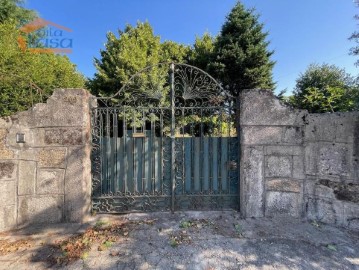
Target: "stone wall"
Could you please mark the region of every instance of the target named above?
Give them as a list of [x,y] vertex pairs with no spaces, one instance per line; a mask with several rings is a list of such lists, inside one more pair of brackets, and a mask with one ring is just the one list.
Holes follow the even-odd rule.
[[359,168],[358,164],[359,150],[359,112],[327,114],[310,114],[306,111],[293,109],[284,105],[267,90],[249,90],[243,92],[240,97],[240,112],[241,170],[240,177],[241,191],[241,212],[246,217],[274,217],[283,216],[302,217],[353,228],[359,228]]
[[352,228],[359,229],[359,119],[359,112],[353,112],[351,113],[319,114],[311,114],[306,118],[305,141],[306,180],[305,187],[305,207],[308,218]]
[[[57,89],[45,104],[38,104],[28,111],[22,112],[10,117],[0,118],[0,202],[2,206],[0,210],[0,231],[14,228],[34,223],[47,223],[67,221],[72,222],[82,222],[90,210],[90,192],[91,188],[90,163],[90,126],[89,103],[90,94],[86,90],[76,89]],[[16,136],[19,133],[25,134],[25,143],[16,143]]]
[[[292,109],[284,105],[267,90],[249,90],[242,93],[239,99],[240,139],[240,186],[241,212],[244,217],[284,217],[306,218],[356,229],[359,228],[359,113],[310,114],[306,111]],[[46,104],[38,104],[31,109],[6,118],[0,118],[0,218],[0,231],[11,229],[35,223],[68,222],[84,222],[91,209],[90,112],[90,95],[87,91],[79,89],[58,89],[48,100]],[[25,143],[16,143],[16,134],[25,134]]]

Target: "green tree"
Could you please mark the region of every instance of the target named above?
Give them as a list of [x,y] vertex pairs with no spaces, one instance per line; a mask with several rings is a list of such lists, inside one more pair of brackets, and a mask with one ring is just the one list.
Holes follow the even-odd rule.
[[10,20],[16,23],[17,25],[21,25],[30,21],[31,21],[37,17],[37,13],[33,10],[32,10],[27,9],[21,6],[25,2],[22,0],[0,0],[0,23],[3,23]]
[[209,33],[205,33],[202,37],[196,37],[195,42],[191,51],[190,52],[189,62],[190,64],[199,68],[206,71],[209,71],[211,62],[213,61],[214,53],[214,48],[215,38],[210,35]]
[[[354,41],[356,44],[355,46],[351,48],[350,53],[350,54],[355,56],[359,56],[359,31],[354,31],[356,32],[353,32],[349,39],[350,40]],[[353,17],[357,20],[359,20],[359,16],[358,14]],[[359,1],[357,0],[355,2],[355,3],[358,8],[359,6]],[[356,66],[359,66],[359,58],[355,63]],[[359,25],[358,23],[357,25]]]
[[342,69],[334,65],[322,64],[324,65],[311,64],[303,74],[297,79],[293,97],[290,101],[293,106],[307,110],[312,113],[344,111],[350,111],[358,108],[359,98],[359,87],[353,78]]
[[43,101],[45,97],[49,96],[55,88],[71,88],[84,86],[84,79],[82,75],[77,72],[75,67],[66,56],[56,55],[52,53],[42,54],[37,54],[21,50],[18,45],[17,39],[20,34],[16,24],[12,20],[0,24],[0,102],[2,105],[0,108],[0,116],[10,115],[15,112],[27,109],[37,102]]
[[274,63],[270,58],[274,51],[268,50],[269,42],[265,41],[269,33],[263,31],[263,24],[259,23],[259,15],[255,14],[253,9],[247,10],[239,1],[229,14],[215,43],[214,54],[215,59],[211,65],[211,69],[223,84],[223,86],[229,90],[231,94],[236,96],[241,90],[258,88],[267,89],[274,89],[274,84],[272,78],[272,70]]
[[[100,50],[101,57],[95,60],[95,64],[97,71],[93,79],[90,79],[88,85],[92,92],[97,95],[110,96],[118,92],[125,83],[137,72],[149,66],[154,66],[161,62],[172,61],[185,61],[190,48],[171,41],[160,42],[160,37],[155,35],[151,26],[148,22],[138,22],[136,26],[127,25],[123,31],[119,30],[119,37],[117,37],[111,31],[107,35],[107,42],[105,45],[105,50]],[[137,82],[137,86],[140,88],[145,85],[150,83],[154,85],[159,83],[154,81],[160,77],[158,72],[168,72],[154,68],[149,71],[147,78],[142,77],[141,82]]]

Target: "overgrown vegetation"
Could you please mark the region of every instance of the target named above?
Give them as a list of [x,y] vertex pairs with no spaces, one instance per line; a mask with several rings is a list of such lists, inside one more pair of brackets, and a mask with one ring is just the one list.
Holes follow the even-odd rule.
[[26,110],[34,104],[41,102],[52,93],[55,88],[75,88],[84,86],[84,77],[76,69],[75,65],[71,63],[68,57],[51,53],[33,53],[26,49],[20,49],[18,42],[19,35],[23,35],[18,28],[36,17],[36,12],[24,8],[20,5],[21,1],[15,0],[0,0],[0,102],[2,106],[0,108],[0,116],[4,116],[12,114],[18,111]]
[[357,80],[345,72],[345,70],[334,65],[322,64],[324,65],[311,64],[308,68],[297,80],[293,96],[287,101],[291,104],[296,107],[307,110],[312,113],[334,112],[341,111],[351,111],[359,109],[359,86]]

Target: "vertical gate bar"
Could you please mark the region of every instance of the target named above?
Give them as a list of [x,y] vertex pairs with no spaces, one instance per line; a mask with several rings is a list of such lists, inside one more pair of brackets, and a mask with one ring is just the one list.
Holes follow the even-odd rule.
[[[191,142],[191,176],[191,183],[190,188],[191,186],[190,192],[193,192],[194,188],[194,169],[195,171],[194,164],[194,146],[195,142],[194,137],[194,123],[192,119],[191,126],[191,134],[190,138]],[[191,116],[193,116],[194,112],[192,107],[191,110]]]
[[154,173],[155,169],[155,162],[154,164],[155,158],[154,159],[155,155],[156,148],[155,150],[154,144],[156,139],[153,131],[155,127],[151,123],[151,138],[150,147],[150,176],[149,174],[150,181],[150,185],[151,193],[154,194],[155,194]]
[[117,134],[118,130],[117,119],[117,111],[115,108],[113,111],[113,128],[114,126],[113,133],[113,139],[112,137],[113,144],[112,150],[113,152],[112,157],[113,169],[112,167],[113,181],[113,192],[116,192],[117,190],[117,169],[118,171],[117,164]]
[[174,63],[171,63],[171,67],[170,65],[171,71],[171,172],[172,196],[171,209],[174,213],[175,201],[175,159],[174,161],[175,155],[175,99],[174,80],[174,76],[175,68]]
[[228,159],[227,160],[228,154],[227,148],[228,144],[228,137],[221,137],[221,190],[226,192],[226,194],[228,189],[227,182],[227,167],[229,166],[226,166]]
[[[168,194],[164,194],[164,176],[163,169],[164,171],[163,156],[163,110],[161,109],[159,109],[160,117],[160,122],[159,133],[160,131],[159,137],[160,143],[159,156],[160,154],[159,160],[159,164],[160,168],[159,173],[160,174],[159,176],[161,183],[161,195],[166,195]],[[155,124],[154,127],[155,129]]]
[[219,132],[220,132],[218,137],[219,142],[218,151],[219,155],[218,156],[218,183],[219,193],[222,193],[223,189],[222,184],[223,179],[222,162],[222,157],[223,157],[222,153],[223,135],[224,137],[223,130],[223,112],[220,108],[219,111]]
[[109,108],[106,108],[106,172],[107,170],[106,177],[106,193],[109,193],[110,189],[111,191],[111,186],[110,184],[112,180],[111,178],[110,167],[111,153],[111,149],[110,124]]
[[135,171],[135,178],[136,188],[137,192],[141,193],[142,192],[141,187],[142,189],[142,138],[134,138],[135,144],[135,150],[134,152],[135,156],[135,160],[134,164],[136,164]]
[[146,129],[145,112],[143,109],[143,115],[142,113],[143,121],[143,128],[142,133],[143,131],[144,136],[142,139],[142,177],[141,175],[142,181],[142,191],[144,194],[145,190],[145,184],[146,166],[146,154],[145,156],[146,148],[146,135],[147,137]]
[[200,119],[201,123],[200,121],[200,167],[197,169],[199,169],[200,177],[200,191],[203,192],[204,180],[203,168],[204,166],[204,158],[203,153],[204,147],[203,143],[204,143],[203,137],[204,139],[203,124],[203,108],[201,108],[200,111],[201,118]]
[[209,191],[209,161],[208,163],[209,157],[209,142],[208,137],[204,137],[203,140],[203,153],[202,157],[203,161],[203,168],[202,166],[203,173],[202,171],[203,177],[203,190],[207,192]]
[[136,152],[136,147],[135,142],[136,144],[136,139],[133,135],[137,132],[136,121],[135,111],[133,111],[133,117],[132,138],[131,137],[132,143],[131,145],[132,149],[132,177],[130,180],[133,187],[133,192],[136,193],[137,191],[137,183],[136,166],[136,155],[135,150]]
[[184,108],[181,108],[182,114],[181,112],[182,118],[181,120],[182,124],[182,194],[185,194],[185,142],[184,137],[185,139],[184,121]]
[[124,108],[123,111],[123,120],[122,118],[123,124],[123,162],[124,166],[122,171],[123,173],[122,178],[123,176],[123,191],[125,195],[127,191],[127,184],[128,170],[127,149],[128,149],[127,144],[127,125],[126,120],[127,122],[126,115],[127,112]]
[[201,138],[199,137],[193,137],[194,145],[193,151],[194,157],[193,168],[194,172],[193,176],[194,184],[194,190],[197,194],[199,192],[201,188],[200,177],[200,170],[201,172],[200,165],[200,150],[201,152],[200,146]]
[[115,170],[114,157],[115,153],[114,128],[115,130],[114,121],[114,110],[116,109],[112,109],[110,113],[110,123],[112,126],[112,128],[110,130],[110,169],[111,187],[110,192],[114,192],[115,175],[114,176]]
[[218,190],[218,137],[212,137],[212,185],[213,191],[217,192]]
[[[231,107],[232,109],[233,104],[230,103],[231,106],[230,107],[228,114],[228,126],[229,124],[228,133],[228,141],[227,148],[228,162],[231,163],[232,161],[231,145],[233,141],[233,138],[231,137],[232,123],[232,112]],[[232,170],[231,172],[229,166],[227,166],[227,178],[228,194],[231,194],[231,185],[230,180],[232,176]],[[234,125],[235,130],[237,130],[235,127]]]
[[209,167],[208,165],[209,177],[209,193],[212,193],[213,191],[213,167],[212,163],[213,149],[213,139],[212,135],[213,125],[213,116],[212,111],[210,111],[211,115],[211,120],[209,123],[210,127],[210,131],[208,139],[208,153],[209,151],[208,159]]
[[116,192],[123,192],[124,184],[123,184],[125,173],[123,169],[124,169],[123,144],[123,138],[119,137],[116,138],[117,144],[117,161],[116,159],[117,165],[117,176],[116,181],[117,183]]
[[185,140],[185,171],[186,193],[190,193],[191,191],[191,185],[192,179],[191,175],[192,175],[191,171],[192,157],[191,159],[192,152],[191,154],[192,145],[191,147],[192,139],[191,137],[187,137],[183,140]]
[[[148,192],[149,190],[149,175],[150,165],[149,156],[151,152],[150,151],[149,147],[150,139],[149,135],[151,131],[147,132],[149,131],[145,130],[144,145],[144,167],[144,186],[143,188],[144,192]],[[152,123],[151,126],[150,128],[152,128]]]
[[101,161],[100,166],[101,170],[100,177],[100,185],[101,195],[103,192],[103,188],[104,170],[104,156],[103,152],[104,146],[104,142],[103,125],[103,117],[102,112],[103,111],[99,110],[100,122],[100,163]]

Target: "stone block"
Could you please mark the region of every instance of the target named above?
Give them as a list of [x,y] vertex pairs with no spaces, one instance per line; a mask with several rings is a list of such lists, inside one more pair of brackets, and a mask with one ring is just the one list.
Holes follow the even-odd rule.
[[38,154],[39,166],[42,167],[63,168],[65,168],[66,162],[66,148],[43,148]]
[[34,194],[35,190],[36,174],[36,162],[34,161],[21,161],[20,159],[19,164],[19,169],[18,190],[18,194],[21,195],[29,195]]
[[[15,125],[9,130],[9,133],[7,137],[7,145],[13,149],[21,150],[26,149],[33,146],[34,141],[33,130],[25,126]],[[25,142],[27,143],[18,143],[16,142],[16,138],[18,133],[21,133],[25,135]]]
[[1,128],[0,131],[0,146],[3,146],[5,143],[6,137],[8,132],[7,129],[5,129]]
[[304,179],[306,178],[305,174],[304,161],[304,157],[302,156],[293,156],[293,178],[298,179]]
[[331,224],[341,224],[343,219],[343,206],[342,202],[338,201],[333,201],[329,199],[315,198],[308,198],[306,205],[307,213],[307,217],[312,220],[316,220],[324,223]]
[[306,140],[313,141],[332,141],[335,139],[335,135],[336,127],[335,120],[332,114],[309,114],[307,120],[308,120],[308,124],[306,128]]
[[315,192],[316,180],[314,179],[309,179],[307,178],[304,182],[304,195],[311,197],[314,197],[315,196]]
[[263,217],[264,213],[264,171],[263,173],[264,154],[263,147],[244,147],[241,157],[241,173],[240,175],[242,188],[241,199],[241,210],[243,214],[247,217]]
[[0,159],[4,160],[7,159],[13,159],[15,156],[15,152],[12,150],[11,150],[4,148],[0,148]]
[[359,204],[351,203],[347,202],[343,202],[344,218],[345,226],[351,229],[355,230],[359,230]]
[[319,149],[319,153],[318,170],[321,175],[333,175],[350,176],[350,160],[348,151],[349,151],[347,144],[332,144],[323,144]]
[[308,175],[315,175],[317,174],[317,170],[318,150],[318,143],[308,143],[306,147],[305,148],[305,168],[306,172],[304,172]]
[[16,201],[16,185],[15,181],[1,181],[0,184],[0,204],[1,206],[10,205],[15,205]]
[[38,177],[36,191],[37,194],[59,194],[63,195],[64,193],[64,170],[60,170],[52,169],[51,170],[45,169],[40,169],[38,173]]
[[281,217],[285,216],[300,217],[301,209],[300,198],[300,194],[296,193],[277,192],[273,191],[269,191],[266,195],[266,217]]
[[330,189],[332,188],[319,184],[321,183],[316,183],[314,187],[315,188],[314,193],[316,197],[323,198],[327,198],[332,200],[336,200],[335,197],[333,189]]
[[252,127],[246,126],[241,128],[242,136],[241,135],[242,144],[253,145],[275,144],[279,144],[281,142],[282,132],[282,127]]
[[11,161],[1,161],[0,164],[0,180],[9,180],[14,179],[16,178],[17,166],[15,162]]
[[52,127],[56,126],[61,127],[86,126],[89,122],[88,111],[89,113],[89,100],[90,94],[86,90],[80,89],[56,89],[51,97],[48,99],[46,104],[38,104],[33,108],[34,118],[34,122],[37,127]]
[[302,111],[293,109],[281,103],[270,91],[266,90],[246,90],[241,93],[239,100],[240,100],[240,125],[262,125],[266,126],[271,125],[283,126],[290,125],[299,125],[303,123],[303,118],[307,113],[306,111]]
[[16,226],[16,206],[14,205],[6,205],[5,207],[3,204],[1,208],[0,206],[0,231],[10,230],[15,228]]
[[292,157],[288,156],[269,156],[266,158],[265,175],[267,177],[291,177],[292,173]]
[[276,146],[266,146],[265,149],[266,155],[281,155],[279,156],[288,155],[292,155],[296,156],[304,154],[303,153],[303,149],[305,149],[301,146],[288,146],[278,145]]
[[77,147],[70,147],[68,157],[68,164],[65,175],[65,211],[64,209],[65,217],[67,222],[83,222],[87,218],[90,213],[91,199],[91,173],[90,152],[91,150],[89,146],[79,146]]
[[301,144],[303,143],[304,133],[301,127],[288,127],[284,128],[283,142],[291,144]]
[[275,191],[290,192],[298,193],[302,192],[302,183],[299,181],[288,179],[274,179],[270,180],[267,180],[266,185],[266,189],[271,191]]
[[79,145],[83,143],[83,139],[82,130],[81,128],[69,128],[67,129],[50,129],[45,131],[45,136],[44,140],[46,145]]
[[18,201],[18,223],[22,225],[26,224],[47,223],[55,223],[63,221],[63,208],[64,196],[59,196],[54,195],[52,196],[19,196]]
[[357,112],[351,112],[349,113],[341,113],[336,121],[336,131],[335,138],[336,142],[351,143],[352,145],[355,136],[355,132],[357,128],[359,131],[359,113]]
[[38,150],[33,148],[30,148],[19,151],[18,159],[19,158],[21,160],[34,161],[38,161]]

